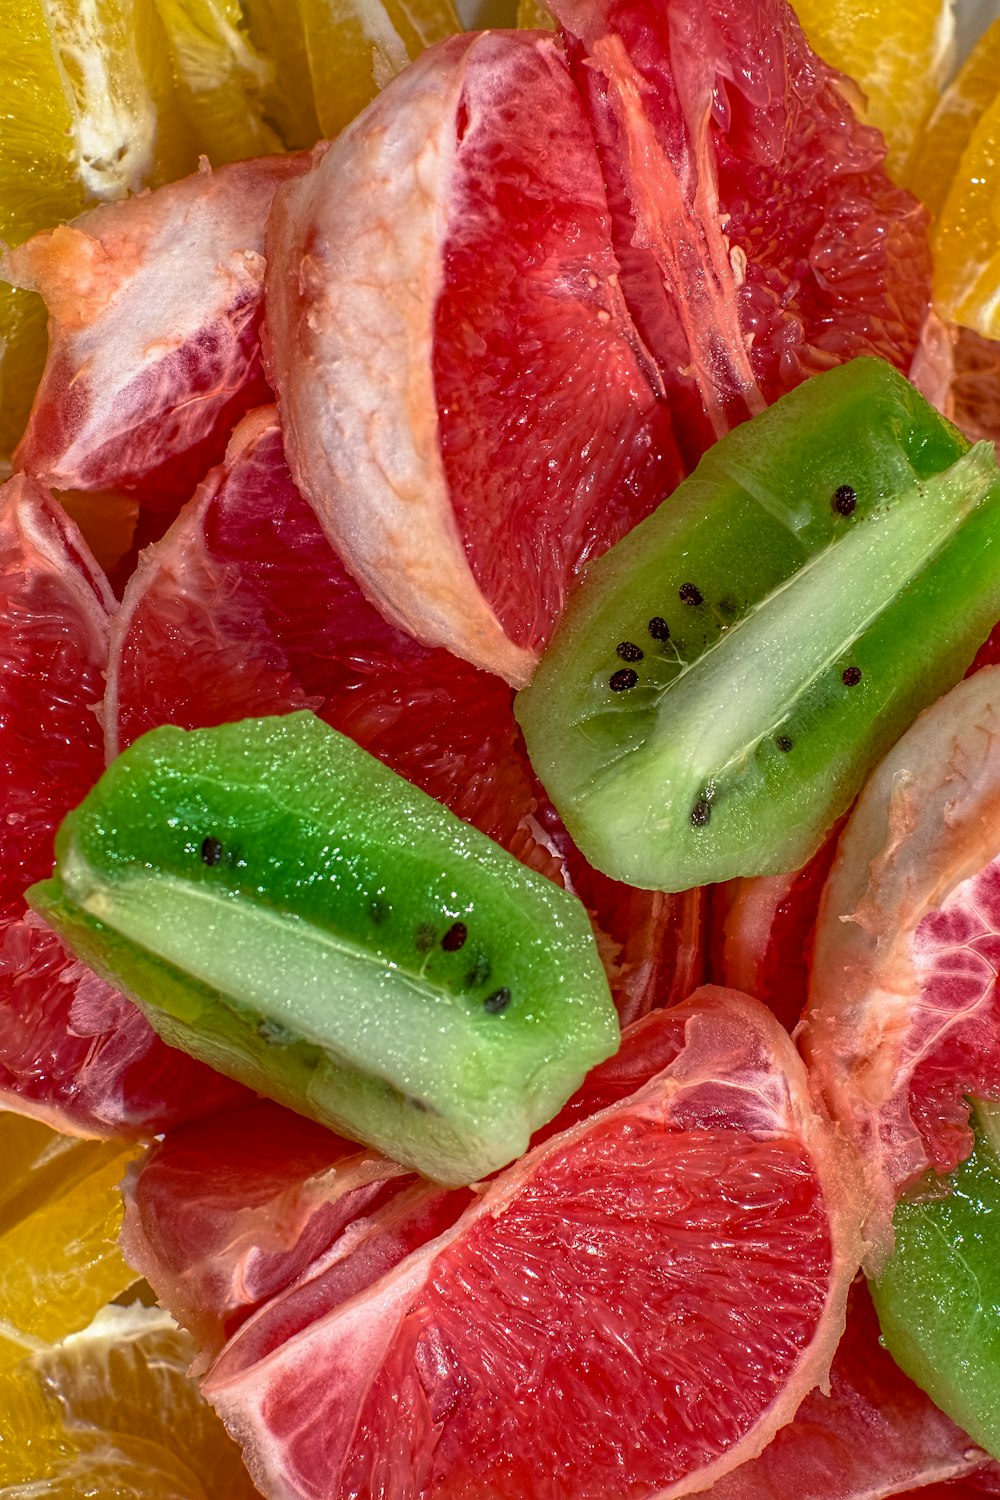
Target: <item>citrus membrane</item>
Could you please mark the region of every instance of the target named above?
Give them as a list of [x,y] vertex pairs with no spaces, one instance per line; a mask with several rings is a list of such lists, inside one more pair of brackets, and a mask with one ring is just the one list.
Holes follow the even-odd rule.
[[921,1202],[900,1202],[893,1217],[894,1252],[871,1287],[886,1347],[900,1366],[978,1443],[1000,1459],[1000,1331],[995,1314],[1000,1291],[1000,1108],[984,1103],[975,1107],[976,1142],[974,1151],[950,1180],[948,1195]]
[[532,1131],[557,1110],[591,1067],[617,1047],[618,1022],[585,911],[577,900],[525,866],[308,712],[201,731],[154,730],[123,753],[59,832],[56,878],[32,889],[30,899],[81,957],[136,998],[165,1039],[259,1090],[444,1182],[459,1183],[486,1175],[524,1150]]
[[672,498],[590,569],[516,709],[534,766],[579,847],[599,870],[641,886],[671,890],[746,875],[783,873],[803,865],[853,799],[868,769],[921,709],[963,673],[1000,610],[1000,569],[991,544],[1000,515],[1000,478],[990,444],[967,451],[961,436],[884,363],[859,360],[810,381],[716,445]]

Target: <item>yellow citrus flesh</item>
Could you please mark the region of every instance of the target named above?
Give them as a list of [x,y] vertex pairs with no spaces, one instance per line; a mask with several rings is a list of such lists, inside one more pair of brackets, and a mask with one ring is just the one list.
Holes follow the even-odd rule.
[[1000,20],[996,20],[980,39],[933,112],[912,159],[906,183],[934,213],[938,213],[943,206],[978,121],[1000,92]]
[[1000,93],[977,121],[934,226],[933,237],[935,303],[943,317],[991,339],[1000,339]]
[[825,60],[857,82],[867,98],[864,120],[882,130],[888,147],[887,168],[900,181],[907,176],[907,166],[925,123],[938,101],[953,55],[952,0],[915,0],[904,6],[896,0],[791,0],[812,48]]
[[273,63],[274,80],[264,91],[264,114],[277,131],[286,147],[291,150],[311,147],[322,134],[316,109],[300,0],[243,0],[243,13],[250,39],[259,52]]
[[0,1375],[0,1499],[44,1494],[48,1500],[79,1500],[84,1494],[124,1500],[251,1500],[257,1496],[235,1445],[185,1372],[195,1354],[193,1342],[162,1311],[135,1305],[105,1308],[85,1330],[72,1336],[56,1348],[37,1353]]
[[370,102],[383,86],[425,48],[462,29],[451,0],[300,0],[315,101],[323,136],[333,137]]
[[274,67],[258,54],[245,30],[239,0],[155,0],[166,32],[177,79],[181,106],[200,148],[215,166],[280,150],[282,142],[265,120],[265,96],[274,83]]
[[118,1185],[138,1148],[118,1142],[83,1141],[60,1135],[39,1121],[0,1112],[0,1160],[4,1165],[0,1207],[0,1363],[6,1363],[54,1343],[87,1325],[101,1307],[137,1281],[136,1274],[125,1264],[117,1245],[123,1208]]
[[521,29],[538,29],[553,30],[555,22],[542,0],[519,0],[517,12],[517,26]]

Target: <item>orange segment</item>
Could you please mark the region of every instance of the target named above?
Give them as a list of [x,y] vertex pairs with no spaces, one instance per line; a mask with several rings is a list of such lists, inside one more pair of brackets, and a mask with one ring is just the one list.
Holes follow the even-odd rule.
[[123,1212],[118,1186],[137,1148],[113,1142],[84,1141],[62,1136],[37,1120],[0,1112],[0,1159],[4,1164],[4,1180],[0,1194],[0,1364],[54,1342],[86,1325],[100,1307],[137,1281],[136,1274],[126,1265],[116,1244]]
[[894,0],[791,0],[812,48],[825,60],[855,80],[868,98],[864,118],[883,132],[888,146],[887,167],[896,180],[906,180],[906,168],[924,123],[937,102],[951,62],[954,32],[952,0],[915,0],[903,7]]
[[303,15],[299,0],[244,0],[243,11],[249,35],[254,46],[274,64],[274,81],[264,94],[265,116],[274,126],[288,149],[294,150],[311,147],[321,136],[310,72]]
[[935,265],[934,294],[941,315],[990,339],[1000,339],[1000,93],[976,123],[936,223],[932,241]]
[[324,137],[333,137],[371,101],[384,85],[427,47],[462,29],[452,0],[301,0],[304,27],[318,115]]
[[934,213],[940,212],[960,165],[962,155],[983,112],[995,99],[1000,89],[1000,18],[980,39],[933,112],[913,157],[906,183]]
[[264,95],[273,81],[273,66],[257,53],[244,30],[240,0],[155,0],[169,40],[170,53],[177,76],[181,106],[202,151],[216,167],[240,159],[270,154],[282,148],[278,137],[264,119]]
[[48,1500],[77,1500],[84,1495],[112,1496],[122,1500],[260,1500],[233,1442],[185,1372],[195,1354],[193,1343],[164,1312],[135,1305],[105,1308],[84,1331],[69,1337],[59,1347],[33,1355],[0,1376],[0,1494],[44,1494]]

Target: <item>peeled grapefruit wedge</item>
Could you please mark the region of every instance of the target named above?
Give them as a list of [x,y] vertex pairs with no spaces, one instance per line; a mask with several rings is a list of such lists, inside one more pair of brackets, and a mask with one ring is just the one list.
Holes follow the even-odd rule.
[[28,884],[52,871],[54,830],[65,813],[84,796],[103,768],[100,728],[94,709],[100,700],[114,599],[76,526],[42,488],[19,475],[0,489],[0,823],[4,829],[0,865],[0,1102],[83,1135],[144,1134],[245,1097],[239,1088],[164,1046],[136,1009],[71,958],[51,931],[27,912],[21,893]]
[[109,757],[147,730],[167,721],[194,729],[255,715],[308,707],[537,870],[576,892],[591,912],[620,1015],[628,1022],[652,1006],[682,999],[700,980],[702,894],[672,896],[635,890],[596,873],[579,854],[532,774],[506,683],[439,649],[427,648],[381,617],[348,573],[289,476],[274,407],[251,413],[233,435],[225,465],[210,476],[161,541],[145,552],[113,625],[105,709]]
[[[209,1368],[203,1388],[245,1450],[254,1478],[267,1493],[314,1499],[364,1494],[572,1500],[690,1493],[759,1452],[826,1372],[843,1325],[845,1297],[857,1264],[857,1201],[834,1135],[811,1109],[804,1070],[787,1036],[762,1006],[734,992],[706,989],[672,1010],[654,1012],[625,1033],[621,1054],[593,1072],[579,1095],[524,1159],[490,1182],[450,1225],[420,1210],[407,1188],[383,1209],[345,1226],[309,1267],[244,1321]],[[158,1215],[145,1214],[145,1234],[171,1235],[169,1204],[160,1199]]]
[[996,986],[1000,939],[1000,669],[989,665],[965,680],[919,718],[876,770],[859,799],[843,834],[820,909],[803,1045],[814,1078],[831,1110],[865,1160],[873,1202],[870,1231],[875,1265],[891,1241],[890,1217],[897,1196],[930,1170],[946,1174],[971,1152],[968,1095],[1000,1099],[1000,1006]]
[[259,354],[265,220],[277,185],[305,169],[301,157],[275,156],[196,174],[148,194],[93,209],[68,225],[45,231],[6,255],[1,273],[16,285],[42,293],[49,310],[49,355],[26,432],[15,453],[14,464],[57,490],[115,489],[140,490],[144,505],[185,499],[209,466],[221,457],[232,426],[245,411],[269,398]]
[[622,299],[608,207],[595,146],[560,47],[552,36],[533,32],[498,32],[458,37],[431,49],[390,85],[317,162],[298,188],[279,194],[269,230],[266,345],[295,477],[350,569],[388,617],[428,644],[441,645],[518,685],[525,683],[577,569],[620,537],[670,489],[681,474],[659,379]]

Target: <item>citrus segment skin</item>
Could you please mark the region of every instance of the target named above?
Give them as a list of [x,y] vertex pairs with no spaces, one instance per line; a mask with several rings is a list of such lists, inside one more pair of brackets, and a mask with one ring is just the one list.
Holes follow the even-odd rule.
[[144,552],[112,627],[104,713],[108,760],[147,730],[167,722],[194,729],[243,718],[309,708],[538,871],[576,893],[588,908],[622,1023],[686,996],[701,979],[703,893],[649,894],[607,879],[584,861],[531,771],[507,684],[440,649],[427,648],[387,621],[370,605],[324,536],[313,511],[297,491],[285,463],[281,432],[273,406],[248,415],[232,437],[225,466],[212,474],[161,541]]
[[15,453],[15,465],[56,489],[138,489],[146,506],[186,499],[209,465],[221,457],[233,423],[247,410],[269,397],[261,368],[258,336],[264,275],[264,225],[276,186],[304,170],[304,158],[278,156],[199,173],[145,196],[92,210],[72,223],[41,234],[7,254],[3,271],[15,284],[42,292],[50,315],[50,352],[27,430]]
[[841,78],[810,51],[791,9],[779,0],[754,5],[745,0],[680,0],[659,9],[641,0],[555,0],[553,7],[598,142],[612,206],[624,297],[648,348],[654,352],[686,460],[692,466],[711,441],[809,376],[852,357],[874,353],[906,371],[912,358],[929,299],[930,271],[926,214],[911,195],[894,186],[884,173],[882,136],[857,121],[840,88]]
[[[937,1494],[924,1486],[968,1478],[1000,1478],[1000,1468],[901,1371],[879,1341],[879,1325],[863,1279],[853,1284],[848,1304],[847,1325],[830,1369],[829,1394],[817,1389],[805,1397],[792,1422],[778,1432],[765,1450],[755,1459],[723,1478],[707,1494],[709,1500],[787,1500],[791,1496],[808,1496],[808,1500],[876,1500],[891,1496]],[[950,1487],[941,1494],[943,1500],[954,1493]]]
[[[666,503],[588,570],[516,711],[535,768],[581,850],[605,874],[642,886],[670,890],[743,876],[780,874],[802,866],[849,806],[868,770],[915,714],[962,674],[1000,610],[1000,577],[991,543],[1000,513],[1000,480],[991,448],[973,449],[885,363],[860,359],[816,377],[716,445]],[[911,648],[917,631],[924,647],[919,657]]]
[[453,1186],[488,1175],[525,1149],[532,1130],[557,1112],[587,1071],[618,1047],[618,1022],[583,904],[528,868],[308,712],[188,732],[167,726],[144,736],[119,757],[59,831],[54,879],[31,888],[30,899],[82,958],[135,998],[164,1039],[263,1093]]
[[649,361],[620,297],[605,194],[594,146],[557,42],[542,33],[497,32],[456,38],[428,51],[384,92],[317,162],[310,176],[277,197],[269,231],[265,348],[282,415],[292,472],[348,566],[387,617],[427,644],[438,644],[518,685],[526,681],[576,568],[620,536],[680,475]]
[[878,1269],[891,1243],[891,1214],[896,1197],[928,1171],[949,1173],[972,1149],[967,1096],[1000,1097],[1000,1050],[995,965],[1000,899],[1000,801],[996,749],[1000,718],[1000,667],[980,669],[922,715],[875,770],[848,821],[824,895],[816,932],[809,1002],[801,1042],[817,1086],[864,1162],[873,1204],[869,1229],[872,1266]]
[[[621,1054],[587,1080],[581,1119],[570,1109],[528,1156],[497,1178],[455,1222],[355,1293],[339,1297],[340,1257],[329,1259],[245,1322],[208,1372],[203,1388],[241,1443],[257,1483],[270,1494],[310,1498],[379,1493],[391,1475],[396,1495],[407,1496],[601,1497],[690,1494],[758,1452],[829,1368],[857,1258],[856,1203],[833,1136],[809,1106],[805,1075],[787,1037],[761,1006],[732,992],[703,990],[679,1008],[650,1015],[626,1033]],[[547,1330],[540,1364],[538,1328]]]
[[0,1098],[9,1107],[34,1114],[61,1129],[84,1135],[151,1134],[168,1123],[232,1103],[242,1091],[165,1047],[134,1006],[75,961],[52,932],[24,907],[24,887],[52,870],[54,827],[100,775],[103,765],[101,734],[92,707],[101,697],[113,595],[76,527],[44,489],[19,475],[0,490],[0,635],[4,668],[0,690],[0,812],[4,829],[0,892]]

